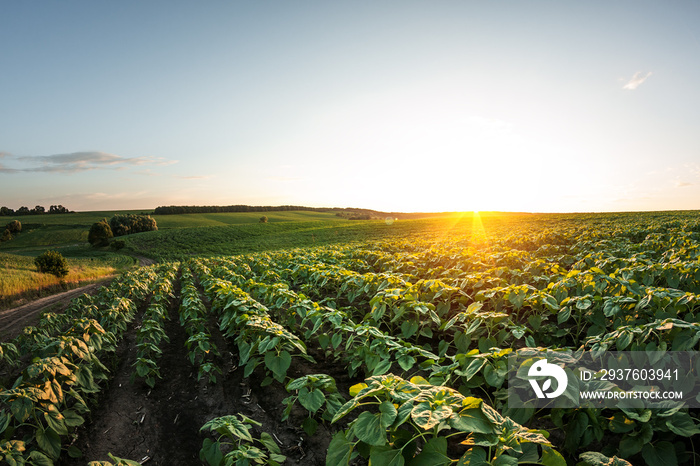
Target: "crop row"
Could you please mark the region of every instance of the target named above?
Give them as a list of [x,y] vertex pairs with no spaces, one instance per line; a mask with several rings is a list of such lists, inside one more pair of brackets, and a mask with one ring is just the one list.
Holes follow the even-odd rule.
[[[99,382],[108,378],[109,371],[102,361],[115,351],[117,344],[136,312],[136,303],[145,297],[147,285],[158,276],[154,270],[144,269],[138,272],[127,274],[109,288],[103,288],[93,297],[85,295],[74,301],[64,314],[45,314],[37,326],[28,328],[5,347],[13,346],[18,349],[13,360],[5,359],[4,364],[20,365],[28,361],[10,387],[0,389],[0,432],[4,439],[0,445],[0,456],[7,464],[51,464],[60,457],[63,449],[71,456],[80,456],[81,452],[67,441],[75,434],[76,428],[84,423],[84,415],[89,412],[88,399],[100,390]],[[19,358],[20,353],[28,356]]]
[[[270,307],[293,308],[294,293],[307,293],[318,301],[300,298],[327,308],[324,322],[340,317],[401,338],[404,343],[427,345],[440,360],[424,367],[432,384],[456,384],[462,393],[474,390],[491,400],[494,405],[525,423],[533,419],[534,411],[509,412],[503,403],[508,353],[539,348],[556,349],[573,353],[582,347],[590,350],[697,351],[699,334],[697,285],[698,261],[697,232],[679,232],[675,234],[649,235],[633,244],[628,237],[609,239],[579,237],[548,248],[545,244],[531,251],[501,251],[489,268],[487,262],[442,280],[421,277],[417,270],[434,268],[425,247],[404,243],[405,249],[421,249],[407,262],[428,262],[413,269],[392,270],[387,260],[380,266],[371,257],[387,257],[382,248],[391,250],[392,244],[378,243],[372,250],[360,248],[318,248],[308,254],[303,250],[218,260],[235,272],[228,278]],[[565,433],[564,449],[572,454],[611,434],[615,440],[605,450],[608,454],[630,457],[639,453],[650,464],[675,441],[674,461],[686,456],[687,444],[677,439],[700,434],[694,415],[685,410],[583,410],[555,408],[550,415],[551,422]],[[339,331],[326,329],[325,334],[334,336],[338,345],[345,341]],[[320,346],[327,346],[329,337],[316,338]],[[607,247],[608,254],[593,253],[593,249]],[[464,284],[478,273],[478,283]],[[509,264],[508,274],[502,273],[503,264]],[[323,259],[324,250],[328,250],[328,265]]]
[[[127,276],[94,297],[79,298],[63,315],[47,314],[12,341],[0,344],[0,365],[18,378],[11,388],[0,391],[0,453],[7,463],[51,464],[65,449],[70,456],[79,454],[69,441],[88,408],[86,401],[109,375],[104,362],[134,317],[137,303],[145,302],[138,332],[135,373],[152,387],[160,375],[157,361],[167,337],[164,324],[177,300],[179,321],[187,334],[187,359],[198,368],[198,378],[214,384],[221,373],[211,331],[214,324],[236,349],[244,377],[261,374],[262,386],[287,390],[281,422],[289,419],[295,406],[306,410],[302,426],[312,436],[322,422],[336,430],[327,453],[327,465],[349,464],[361,456],[375,465],[431,464],[502,464],[535,463],[561,466],[576,459],[585,464],[629,464],[623,457],[653,465],[691,463],[693,438],[700,435],[697,414],[679,405],[664,405],[662,410],[635,405],[609,409],[553,407],[543,416],[534,410],[508,407],[508,356],[535,357],[549,351],[557,362],[577,360],[584,351],[697,351],[700,347],[700,235],[696,223],[630,225],[626,228],[601,228],[565,222],[556,228],[544,226],[534,233],[515,231],[493,236],[486,232],[416,238],[188,261],[182,264],[167,264]],[[209,464],[280,464],[286,459],[269,434],[252,435],[256,421],[236,412],[209,421],[201,428],[215,435],[204,440],[200,457]],[[348,394],[339,392],[334,378],[322,372],[328,364],[340,365],[357,381]],[[319,371],[294,378],[289,375],[295,360]],[[543,426],[556,432],[557,446],[547,440],[548,432],[527,425]],[[179,273],[180,294],[174,294]]]
[[[542,459],[547,464],[562,464],[563,459],[541,433],[530,430],[499,414],[479,398],[464,396],[452,389],[433,385],[422,377],[415,377],[410,381],[389,373],[394,362],[405,371],[417,369],[415,355],[424,358],[423,366],[430,366],[438,361],[438,356],[382,331],[366,322],[356,324],[343,312],[315,302],[279,283],[268,284],[255,281],[237,273],[236,262],[223,259],[209,265],[198,264],[199,280],[209,293],[213,308],[221,315],[221,329],[237,341],[240,352],[241,364],[246,364],[245,374],[249,375],[263,359],[269,376],[262,383],[286,382],[286,389],[297,391],[287,399],[288,407],[297,401],[309,410],[310,416],[303,426],[312,433],[318,422],[312,415],[321,409],[321,418],[337,422],[356,408],[363,412],[335,436],[329,448],[327,459],[328,464],[347,464],[361,452],[366,452],[374,465],[402,464],[405,459],[420,464],[441,464],[452,461],[448,455],[448,438],[475,433],[483,434],[482,442],[488,442],[494,449],[491,456],[501,461]],[[291,381],[286,375],[293,355],[309,358],[295,333],[301,335],[310,345],[312,341],[322,347],[344,348],[341,359],[352,375],[361,365],[370,377],[367,384],[357,386],[352,399],[339,406],[342,399],[334,390],[335,384],[327,375],[312,375]],[[474,449],[459,455],[464,462],[487,452]],[[272,320],[271,315],[284,321],[285,327]],[[379,404],[380,413],[373,413],[371,407]],[[248,327],[254,319],[252,332]]]

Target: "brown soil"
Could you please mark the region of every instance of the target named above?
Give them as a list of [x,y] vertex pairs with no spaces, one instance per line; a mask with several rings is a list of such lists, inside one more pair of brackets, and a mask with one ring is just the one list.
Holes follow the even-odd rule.
[[140,267],[141,266],[147,266],[152,265],[156,263],[156,260],[139,255],[134,255],[134,257],[138,259]]
[[[197,369],[190,364],[185,345],[187,334],[179,322],[178,309],[179,301],[173,300],[165,330],[171,341],[160,346],[163,352],[159,365],[162,377],[152,390],[140,380],[130,381],[136,356],[136,328],[140,323],[145,305],[120,344],[113,365],[113,376],[108,386],[103,389],[86,425],[78,429],[78,437],[74,444],[83,452],[83,457],[77,460],[65,457],[59,465],[66,466],[83,466],[89,461],[108,460],[108,453],[152,465],[188,466],[205,464],[199,460],[199,451],[205,438],[212,435],[199,429],[208,421],[217,417],[241,413],[263,424],[253,429],[253,435],[258,438],[263,431],[275,436],[286,459],[285,465],[325,465],[326,452],[331,439],[339,427],[321,423],[314,437],[308,437],[300,426],[307,414],[302,408],[294,409],[288,422],[280,422],[284,406],[281,401],[289,395],[283,386],[276,382],[269,386],[260,388],[265,372],[260,366],[250,378],[243,378],[243,367],[236,367],[239,360],[236,344],[225,339],[219,331],[213,315],[209,322],[209,328],[220,355],[215,361],[224,374],[217,377],[217,383],[209,383],[205,380],[197,381]],[[339,392],[347,394],[349,387],[358,381],[350,379],[343,368],[323,359],[324,355],[319,351],[314,355],[317,365],[295,357],[287,374],[294,378],[313,373],[325,372],[337,379]]]

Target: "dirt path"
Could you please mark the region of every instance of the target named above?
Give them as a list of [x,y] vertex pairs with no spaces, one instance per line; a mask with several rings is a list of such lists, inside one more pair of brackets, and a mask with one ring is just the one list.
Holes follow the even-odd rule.
[[[62,311],[72,299],[84,293],[91,294],[95,293],[99,287],[107,285],[116,275],[110,275],[94,283],[67,291],[41,298],[11,309],[0,311],[0,341],[8,341],[12,339],[21,332],[24,327],[31,325],[37,322],[42,311],[50,307],[55,306],[57,311]],[[155,260],[143,256],[135,255],[134,257],[138,260],[139,266],[147,266],[155,264]]]
[[132,255],[137,259],[138,259],[140,267],[141,266],[147,266],[152,265],[156,263],[156,260],[139,255]]
[[95,283],[35,300],[21,306],[0,312],[0,341],[7,341],[13,339],[25,326],[32,325],[38,320],[40,312],[52,306],[60,306],[62,311],[72,299],[84,293],[92,294],[101,286],[108,284],[115,276],[109,276]]

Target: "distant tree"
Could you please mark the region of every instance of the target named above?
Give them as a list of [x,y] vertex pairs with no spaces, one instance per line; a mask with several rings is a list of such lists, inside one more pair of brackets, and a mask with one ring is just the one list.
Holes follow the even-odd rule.
[[66,276],[69,271],[68,264],[65,258],[61,254],[56,251],[49,250],[36,257],[34,262],[39,272],[52,274],[60,278]]
[[49,209],[49,214],[56,214],[67,213],[71,212],[68,209],[61,205],[51,205]]
[[[0,207],[0,216],[27,215],[41,215],[47,213],[46,209],[42,206],[38,205],[31,209],[26,206],[22,206],[16,211],[12,209],[5,206]],[[71,213],[71,211],[61,205],[52,205],[49,210],[48,213],[54,214],[59,213]]]
[[124,215],[119,214],[112,217],[109,222],[111,228],[114,236],[122,236],[130,234],[158,230],[156,220],[149,216],[129,214]]
[[113,232],[105,217],[105,219],[102,220],[93,224],[89,231],[88,237],[88,241],[93,247],[97,247],[106,246],[109,244],[109,239],[113,237]]
[[22,228],[22,227],[21,223],[17,220],[13,220],[6,225],[6,229],[10,231],[11,234],[17,234],[21,232]]
[[13,237],[11,233],[8,229],[5,229],[1,237],[0,238],[0,242],[4,242],[12,240]]
[[267,223],[268,221],[268,217],[266,216],[262,216],[261,218],[260,216],[259,222],[262,223]]
[[137,215],[137,223],[135,228],[135,232],[158,231],[156,220],[148,215]]

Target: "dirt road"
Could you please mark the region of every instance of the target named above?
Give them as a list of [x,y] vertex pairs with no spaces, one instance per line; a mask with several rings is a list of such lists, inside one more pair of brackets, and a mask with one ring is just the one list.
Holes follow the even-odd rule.
[[[55,307],[55,312],[62,312],[72,299],[84,293],[91,294],[95,293],[99,287],[108,285],[115,276],[111,275],[95,283],[35,300],[18,307],[2,311],[0,311],[0,341],[8,341],[14,338],[26,326],[33,325],[37,322],[42,311],[50,307]],[[154,264],[155,260],[141,256],[135,256],[138,260],[140,266],[148,266]]]
[[72,299],[84,293],[92,294],[101,286],[108,284],[114,277],[110,276],[98,282],[71,290],[38,299],[18,307],[0,312],[0,341],[8,341],[15,337],[23,328],[29,325],[34,325],[39,318],[40,312],[55,305],[58,311],[62,311]]

